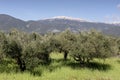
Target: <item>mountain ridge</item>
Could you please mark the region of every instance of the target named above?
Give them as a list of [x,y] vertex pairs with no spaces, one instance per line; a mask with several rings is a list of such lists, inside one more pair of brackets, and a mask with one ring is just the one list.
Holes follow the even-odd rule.
[[83,19],[77,18],[68,17],[64,16],[59,16],[51,18],[44,19],[38,20],[31,20],[25,21],[11,16],[4,14],[0,14],[0,29],[5,31],[9,31],[11,28],[15,28],[28,32],[36,32],[40,33],[53,32],[60,32],[68,28],[72,31],[75,32],[88,30],[92,29],[96,29],[110,35],[120,36],[120,25],[118,24],[111,24],[107,23],[97,22],[88,21]]

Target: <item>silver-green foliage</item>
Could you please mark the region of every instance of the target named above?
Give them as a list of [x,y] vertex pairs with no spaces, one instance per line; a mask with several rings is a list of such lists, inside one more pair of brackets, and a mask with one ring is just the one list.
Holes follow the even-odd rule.
[[116,46],[116,42],[110,37],[106,36],[101,33],[94,30],[89,31],[91,32],[82,32],[82,33],[80,32],[77,36],[77,41],[73,43],[72,48],[70,51],[72,57],[77,61],[84,62],[82,63],[87,62],[88,62],[94,58],[100,58],[104,59],[108,57],[110,57],[117,53],[117,49],[118,50]]

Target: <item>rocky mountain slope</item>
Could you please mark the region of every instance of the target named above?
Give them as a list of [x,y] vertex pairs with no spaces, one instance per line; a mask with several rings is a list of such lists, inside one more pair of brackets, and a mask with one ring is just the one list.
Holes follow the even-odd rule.
[[117,24],[119,23],[115,24],[109,24],[105,23],[93,22],[88,21],[77,18],[74,18],[62,16],[55,17],[47,19],[45,19],[34,21],[35,20],[28,21],[24,21],[13,17],[5,14],[0,14],[0,29],[5,31],[9,31],[12,28],[16,28],[24,31],[31,32],[37,32],[41,33],[52,32],[60,32],[64,30],[69,28],[71,31],[75,32],[80,31],[84,31],[92,29],[96,29],[110,35],[115,35],[120,36],[120,25]]

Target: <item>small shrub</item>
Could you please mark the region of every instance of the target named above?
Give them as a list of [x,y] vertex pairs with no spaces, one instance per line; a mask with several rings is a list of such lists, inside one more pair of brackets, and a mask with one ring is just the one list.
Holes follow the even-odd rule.
[[42,69],[39,67],[34,68],[31,72],[31,74],[33,74],[35,76],[41,76],[42,74]]
[[12,59],[5,58],[5,59],[1,61],[0,66],[0,72],[8,72],[6,73],[12,72],[16,72],[18,68],[18,66],[16,65],[14,60]]

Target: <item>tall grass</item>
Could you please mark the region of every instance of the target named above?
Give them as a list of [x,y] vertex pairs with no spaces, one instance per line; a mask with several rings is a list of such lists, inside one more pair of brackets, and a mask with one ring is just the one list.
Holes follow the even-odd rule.
[[1,73],[0,76],[0,80],[120,80],[120,58],[114,58],[106,59],[105,61],[96,59],[92,62],[89,66],[87,65],[83,67],[82,65],[82,67],[76,62],[71,61],[73,60],[68,59],[66,63],[63,59],[62,61],[63,57],[63,55],[61,54],[56,54],[52,53],[51,55],[52,61],[51,59],[52,63],[49,65],[46,66],[42,65],[44,66],[39,66],[39,67],[42,71],[42,75],[40,76],[35,76],[28,72],[20,73]]

